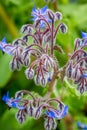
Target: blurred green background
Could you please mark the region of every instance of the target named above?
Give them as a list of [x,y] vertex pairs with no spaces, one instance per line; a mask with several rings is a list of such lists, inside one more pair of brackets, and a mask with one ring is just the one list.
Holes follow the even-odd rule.
[[[67,24],[68,28],[68,33],[64,35],[60,33],[57,37],[57,43],[62,46],[65,52],[65,56],[59,53],[55,54],[56,55],[59,62],[60,67],[62,67],[67,62],[68,58],[68,53],[72,53],[74,44],[74,41],[76,37],[81,37],[81,31],[87,32],[87,0],[56,0],[56,4],[51,2],[47,3],[43,0],[0,0],[0,39],[1,41],[3,37],[6,37],[8,43],[12,43],[12,42],[15,38],[20,37],[20,29],[23,24],[31,23],[31,13],[32,9],[36,4],[36,7],[41,8],[46,5],[48,5],[48,7],[54,11],[60,11],[63,15],[63,21]],[[3,130],[44,130],[44,123],[43,125],[44,120],[43,119],[35,120],[32,118],[28,118],[22,125],[18,124],[17,120],[15,118],[15,114],[17,110],[14,110],[13,108],[9,110],[5,103],[2,100],[2,96],[8,91],[10,92],[10,96],[14,96],[15,92],[19,90],[24,89],[31,91],[34,91],[43,96],[47,91],[47,88],[43,88],[40,86],[35,86],[34,81],[32,80],[27,80],[24,73],[25,68],[18,72],[19,71],[12,72],[9,67],[9,64],[11,57],[5,54],[3,55],[1,51],[0,54],[0,129]],[[76,126],[77,121],[81,121],[83,123],[87,124],[87,92],[81,96],[79,92],[77,92],[76,87],[71,82],[69,83],[66,79],[63,84],[59,78],[56,85],[56,91],[55,89],[53,93],[58,97],[66,104],[69,106],[69,113],[66,118],[62,119],[59,124],[59,122],[58,121],[58,126],[56,130],[77,130],[77,124]]]

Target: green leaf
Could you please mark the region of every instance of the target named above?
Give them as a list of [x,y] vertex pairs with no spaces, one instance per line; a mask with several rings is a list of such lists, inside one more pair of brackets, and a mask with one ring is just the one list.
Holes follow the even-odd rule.
[[9,56],[4,54],[0,59],[0,87],[4,87],[7,83],[11,77],[12,73],[12,72],[9,67],[9,64],[11,57],[9,57]]

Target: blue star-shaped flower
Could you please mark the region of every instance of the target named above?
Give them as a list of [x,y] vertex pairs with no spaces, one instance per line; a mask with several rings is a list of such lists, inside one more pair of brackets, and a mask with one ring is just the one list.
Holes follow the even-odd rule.
[[10,107],[21,109],[25,109],[25,106],[20,106],[19,103],[19,99],[14,99],[9,97],[9,92],[7,92],[7,94],[2,97],[2,100]]
[[51,118],[55,118],[60,119],[64,118],[67,114],[68,112],[68,106],[64,106],[64,108],[62,112],[58,111],[60,110],[54,111],[46,111],[46,115]]
[[4,37],[0,43],[0,50],[1,50],[6,53],[10,55],[14,55],[14,53],[16,46],[10,45],[12,44],[7,44],[6,42],[6,38]]
[[[51,22],[46,13],[46,12],[48,8],[49,7],[45,6],[44,7],[40,9],[36,9],[36,7],[33,8],[31,16],[32,15],[33,16],[32,20],[36,22],[38,20],[41,18],[45,18],[48,22]],[[46,21],[42,20],[40,22],[40,28],[43,28],[45,26],[45,22]]]

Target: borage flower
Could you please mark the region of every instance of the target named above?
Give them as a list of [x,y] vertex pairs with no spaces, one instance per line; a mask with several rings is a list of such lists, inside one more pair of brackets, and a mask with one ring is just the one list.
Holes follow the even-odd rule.
[[[15,98],[15,99],[9,97],[9,93],[6,94],[8,95],[4,95],[2,99],[9,107],[18,108],[18,112],[16,114],[16,119],[17,119],[19,123],[23,123],[25,120],[27,116],[32,117],[35,119],[39,119],[40,117],[44,117],[45,119],[44,126],[46,130],[56,129],[57,125],[56,120],[59,120],[63,118],[67,115],[68,111],[68,106],[65,106],[62,102],[55,98],[53,99],[44,99],[41,97],[36,97],[30,92],[26,90],[22,90],[17,92],[16,91]],[[55,105],[54,107],[54,103],[56,103]],[[28,96],[23,96],[26,95]]]
[[5,36],[0,43],[0,50],[1,50],[6,53],[10,55],[14,55],[14,50],[16,49],[15,46],[11,45],[12,44],[7,44]]
[[15,99],[9,97],[9,92],[7,92],[7,94],[2,97],[2,100],[10,107],[17,108],[21,110],[26,108],[24,107],[26,106],[21,106],[20,104],[20,100],[15,98]]
[[[47,17],[47,14],[46,15],[48,8],[47,6],[44,6],[42,9],[36,9],[36,7],[33,8],[32,13],[31,15],[34,17],[31,19],[37,23],[37,22],[39,23],[40,22],[40,27],[43,28],[45,26],[45,22],[44,19],[47,20],[48,22],[50,22],[49,18]],[[43,19],[43,20],[40,20],[40,19]],[[40,20],[40,21],[39,20]]]
[[68,113],[68,106],[64,106],[63,110],[62,111],[60,110],[52,111],[48,110],[50,111],[46,111],[46,115],[51,118],[57,118],[55,119],[59,120],[65,117]]
[[66,68],[66,76],[74,81],[75,84],[77,84],[77,90],[79,90],[81,94],[85,92],[86,90],[87,92],[87,78],[86,80],[87,76],[87,50],[86,52],[85,47],[87,47],[87,41],[86,39],[87,35],[86,33],[82,33],[82,38],[84,39],[80,40],[82,39],[76,39],[75,42],[74,53],[70,56],[70,60]]
[[48,56],[50,55],[44,54],[39,58],[37,58],[37,60],[33,62],[32,63],[29,67],[30,68],[26,69],[25,73],[27,78],[30,79],[32,79],[34,77],[34,73],[36,73],[35,78],[35,82],[37,85],[40,84],[43,86],[46,86],[47,82],[51,81],[52,75],[53,77],[54,68],[56,67],[55,60],[52,58]]

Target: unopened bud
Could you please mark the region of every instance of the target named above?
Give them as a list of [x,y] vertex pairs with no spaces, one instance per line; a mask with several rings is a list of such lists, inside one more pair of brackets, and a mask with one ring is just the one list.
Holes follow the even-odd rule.
[[26,68],[25,74],[27,78],[28,79],[32,79],[34,75],[34,70],[30,68],[28,68],[27,70]]
[[42,86],[46,86],[47,81],[46,78],[41,78],[41,82]]
[[66,32],[67,34],[67,27],[63,22],[60,26],[60,31],[65,34]]
[[48,17],[52,20],[54,21],[55,17],[54,13],[50,10],[48,10],[47,13],[48,13]]
[[55,13],[56,17],[57,20],[61,20],[62,18],[62,14],[59,12],[57,12]]

